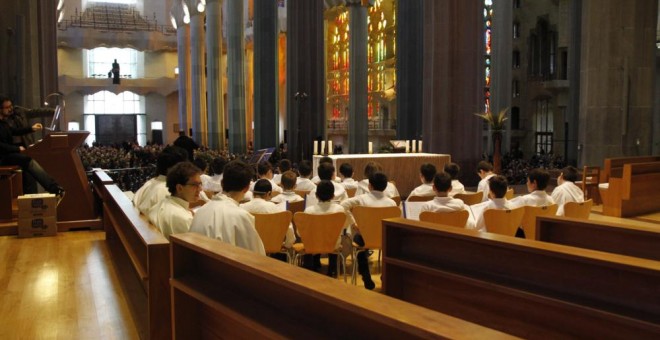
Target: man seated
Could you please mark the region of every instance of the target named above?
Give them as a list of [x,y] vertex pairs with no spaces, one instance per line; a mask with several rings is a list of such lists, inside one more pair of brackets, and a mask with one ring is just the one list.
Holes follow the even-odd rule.
[[341,163],[339,170],[339,175],[341,183],[345,189],[357,189],[359,183],[352,178],[354,171],[352,165],[348,163]]
[[433,183],[434,177],[437,171],[435,166],[429,163],[425,163],[420,166],[420,181],[423,183],[417,187],[411,192],[409,196],[416,196],[421,197],[434,196]]
[[[318,215],[331,214],[339,212],[346,214],[343,207],[333,201],[335,190],[335,183],[329,180],[321,180],[318,185],[314,193],[318,202],[318,204],[307,206],[304,212],[310,214],[320,214]],[[306,255],[303,260],[303,267],[313,270],[318,271],[321,267],[319,255],[314,256],[312,262],[312,256],[308,256]],[[336,276],[337,260],[337,255],[333,254],[329,254],[328,258],[329,260],[328,270],[327,274],[332,277]],[[338,235],[337,244],[337,248],[339,248],[341,241],[341,235]],[[345,227],[350,226],[350,221],[347,216],[345,223]],[[304,244],[304,239],[302,241]]]
[[[347,192],[343,186],[339,183],[335,182],[335,170],[334,166],[330,163],[325,162],[320,164],[317,170],[320,180],[328,180],[333,184],[334,188],[334,201],[340,202],[348,198]],[[315,197],[315,190],[310,191],[309,196]],[[310,200],[310,204],[312,204],[314,200]]]
[[310,191],[310,192],[316,188],[316,184],[311,181],[312,169],[313,171],[311,162],[307,160],[302,160],[298,167],[299,176],[296,183],[295,189],[303,191]]
[[444,172],[450,175],[452,180],[451,185],[452,186],[451,191],[450,190],[448,195],[452,197],[457,194],[462,194],[466,192],[463,184],[458,180],[458,176],[460,172],[460,166],[455,163],[451,162],[444,165]]
[[[419,211],[443,212],[447,212],[465,210],[470,211],[469,207],[460,199],[456,199],[450,196],[450,192],[453,190],[452,185],[452,176],[445,172],[435,174],[433,182],[433,187],[436,197],[432,200],[424,203]],[[465,226],[468,229],[475,229],[476,225],[474,218],[475,217],[470,214]]]
[[508,184],[506,178],[500,175],[494,175],[489,177],[488,182],[489,189],[488,191],[490,200],[471,206],[471,210],[476,221],[476,230],[487,231],[483,216],[484,210],[492,209],[505,210],[515,208],[505,197],[506,192],[508,188]]
[[[253,198],[251,201],[241,204],[240,207],[253,214],[269,214],[283,211],[284,209],[278,208],[276,204],[270,201],[272,193],[272,189],[271,182],[266,179],[259,179],[255,184],[253,190]],[[284,244],[286,248],[291,248],[291,247],[295,241],[294,229],[290,223],[289,229],[285,237]]]
[[549,173],[545,170],[541,169],[534,169],[528,173],[526,184],[529,194],[513,198],[510,202],[514,207],[527,206],[541,207],[551,205],[555,203],[551,196],[545,191],[547,187],[550,177]]
[[255,228],[255,221],[254,216],[245,210],[239,208],[239,202],[243,200],[244,195],[248,191],[253,174],[252,168],[241,161],[235,160],[228,163],[224,168],[222,181],[223,193],[215,195],[213,199],[200,208],[196,213],[191,224],[190,231],[198,233],[261,254],[265,255],[265,250],[262,242]]
[[169,169],[173,166],[180,162],[187,160],[187,155],[186,151],[178,147],[166,147],[159,155],[156,162],[157,172],[157,176],[147,181],[135,194],[133,198],[133,203],[143,215],[148,215],[150,209],[167,196],[170,195],[166,185],[166,176]]
[[[364,179],[358,182],[358,188],[356,192],[356,196],[370,192],[369,185],[369,179],[374,173],[379,172],[383,172],[382,166],[378,163],[370,161],[365,166],[363,175]],[[396,187],[392,182],[388,182],[387,188],[383,191],[387,197],[391,198],[400,195]]]
[[294,192],[294,188],[296,184],[297,175],[292,171],[287,171],[282,174],[281,179],[281,184],[283,188],[283,193],[272,198],[270,201],[274,203],[289,202],[297,202],[305,200],[299,195]]
[[[375,172],[369,179],[369,184],[370,192],[365,194],[359,195],[341,202],[341,205],[346,211],[351,218],[353,224],[354,222],[350,213],[351,209],[356,206],[377,207],[396,207],[397,205],[392,199],[386,196],[383,191],[386,189],[388,182],[387,176],[381,172]],[[372,290],[376,285],[371,278],[368,263],[368,251],[360,252],[357,256],[358,271],[362,277],[366,289]],[[363,247],[365,242],[360,233],[355,230],[349,230],[348,234],[352,236],[355,243]]]
[[552,192],[551,196],[555,203],[558,205],[557,216],[564,216],[564,205],[568,202],[577,202],[579,203],[584,202],[584,195],[582,189],[575,184],[579,177],[579,172],[574,166],[568,166],[563,169],[558,178],[558,185]]
[[490,196],[489,193],[489,187],[490,189],[489,181],[495,174],[493,171],[493,167],[491,163],[484,161],[480,161],[477,166],[477,170],[478,174],[481,179],[479,183],[478,182],[477,192],[483,192],[483,196],[482,203],[488,200]]
[[169,170],[166,179],[166,186],[171,195],[166,197],[156,204],[148,213],[148,217],[150,222],[160,229],[161,233],[169,240],[171,234],[188,232],[194,215],[190,209],[190,204],[197,202],[202,187],[201,170],[190,162],[187,161],[178,163]]

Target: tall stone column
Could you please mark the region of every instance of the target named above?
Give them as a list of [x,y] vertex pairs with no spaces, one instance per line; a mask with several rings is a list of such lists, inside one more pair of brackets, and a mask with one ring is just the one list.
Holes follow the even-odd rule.
[[191,97],[192,119],[192,128],[193,132],[192,137],[198,144],[206,145],[206,139],[204,133],[206,130],[205,119],[206,113],[206,102],[205,95],[206,91],[205,84],[204,44],[205,40],[204,25],[204,14],[197,11],[196,1],[187,0],[190,13],[190,35],[191,57]]
[[480,160],[482,121],[473,113],[483,111],[483,89],[484,85],[483,70],[483,2],[479,0],[450,0],[444,1],[424,0],[424,49],[423,108],[423,132],[424,150],[428,152],[450,154],[453,161],[459,163],[463,169],[461,179],[470,185],[475,185],[478,179],[475,173],[476,163]]
[[191,83],[190,70],[188,66],[190,63],[190,46],[189,27],[184,21],[184,12],[181,2],[176,2],[171,10],[171,14],[175,21],[177,28],[177,53],[178,61],[177,63],[179,72],[178,79],[178,116],[179,130],[189,134],[188,118],[190,114],[189,96],[188,92]]
[[227,32],[227,69],[228,87],[227,91],[229,130],[229,148],[230,152],[239,154],[247,151],[246,135],[245,84],[244,51],[244,31],[243,0],[226,0]]
[[624,156],[649,155],[652,148],[655,54],[657,49],[655,43],[658,7],[657,0],[603,1],[587,1],[582,2],[582,31],[580,89],[580,122],[579,141],[583,146],[581,150],[581,160],[583,165],[602,165],[605,158]]
[[582,33],[581,26],[582,0],[573,0],[570,5],[569,24],[569,40],[567,70],[567,76],[569,83],[568,101],[565,116],[565,125],[568,130],[568,134],[566,150],[567,150],[566,157],[568,164],[578,165],[582,165],[578,157],[578,134],[580,101],[580,83],[581,37]]
[[207,131],[208,147],[212,149],[224,149],[225,139],[224,105],[221,69],[222,71],[222,13],[221,0],[207,0],[206,5],[206,47],[207,75],[206,79],[207,89]]
[[255,150],[270,147],[276,147],[280,144],[278,138],[279,126],[278,99],[278,35],[279,31],[278,24],[278,9],[276,0],[263,0],[254,2],[254,110]]
[[368,75],[367,42],[368,41],[367,20],[367,10],[368,2],[360,0],[347,0],[347,4],[349,11],[349,103],[348,136],[349,150],[350,154],[365,153],[368,151],[368,85],[367,87]]
[[423,79],[423,45],[424,39],[423,14],[423,0],[407,0],[398,2],[397,23],[397,33],[396,42],[398,51],[405,51],[397,54],[396,67],[397,82],[396,86],[397,100],[397,139],[404,140],[419,139],[422,132],[423,87],[421,79]]
[[[512,102],[512,51],[513,29],[513,1],[493,1],[492,49],[491,58],[491,112],[495,114],[499,113],[501,109],[511,108]],[[506,129],[503,136],[502,154],[510,150],[511,136],[511,119],[506,121]],[[492,138],[489,138],[490,144],[492,144]]]
[[325,108],[324,61],[323,15],[324,5],[323,0],[288,0],[287,7],[287,102],[288,157],[294,162],[312,159],[312,148],[314,138],[324,136]]

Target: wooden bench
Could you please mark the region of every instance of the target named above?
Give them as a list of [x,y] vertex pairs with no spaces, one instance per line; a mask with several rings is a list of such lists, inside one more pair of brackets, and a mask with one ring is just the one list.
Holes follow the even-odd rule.
[[[146,329],[146,337],[152,339],[171,339],[170,292],[169,242],[133,205],[126,195],[115,184],[108,184],[98,191],[103,199],[103,223],[106,234],[106,240],[113,253],[113,259],[117,264],[117,268],[121,271],[127,270],[133,274],[137,274],[141,288],[133,297],[137,298],[136,304],[138,309],[146,309],[147,322]],[[136,292],[129,286],[127,294]],[[128,263],[128,268],[122,263]]]
[[656,338],[660,336],[660,262],[541,242],[399,219],[384,220],[383,290],[387,295],[424,306],[453,316],[520,337],[549,338]]
[[266,338],[336,339],[343,338],[388,338],[397,339],[440,338],[511,338],[505,334],[421,307],[359,288],[228,244],[193,233],[171,235],[172,267],[172,302],[174,325],[174,337],[180,339],[227,338],[259,339]]
[[537,234],[537,240],[547,242],[619,254],[660,261],[660,229],[656,228],[636,226],[630,226],[612,223],[562,217],[538,217],[536,222]]
[[637,157],[626,157],[608,158],[604,160],[604,166],[601,173],[600,183],[607,183],[611,177],[621,178],[623,173],[623,168],[625,164],[656,162],[660,161],[660,156],[641,156]]
[[603,199],[603,214],[608,216],[623,217],[630,217],[660,211],[660,161],[655,162],[639,163],[632,163],[624,164],[621,177],[609,177],[609,185],[607,189],[601,189],[601,195]]

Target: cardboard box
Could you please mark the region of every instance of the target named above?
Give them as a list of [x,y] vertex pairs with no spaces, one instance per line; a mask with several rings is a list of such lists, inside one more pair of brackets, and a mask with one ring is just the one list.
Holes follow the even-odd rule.
[[30,194],[19,196],[17,200],[18,206],[18,218],[54,217],[56,217],[57,209],[57,199],[54,194],[46,193],[44,194]]
[[55,236],[57,233],[57,222],[55,217],[38,217],[34,218],[18,218],[18,237],[23,238],[27,237],[50,236]]

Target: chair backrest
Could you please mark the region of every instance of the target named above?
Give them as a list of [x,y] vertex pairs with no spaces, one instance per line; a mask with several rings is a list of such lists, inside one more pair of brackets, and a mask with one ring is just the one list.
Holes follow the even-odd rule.
[[487,209],[483,214],[485,224],[488,232],[511,236],[515,236],[517,229],[521,224],[524,212],[524,207],[519,207],[514,209],[501,210],[497,209]]
[[382,245],[382,220],[388,218],[401,217],[401,211],[398,206],[386,207],[376,207],[356,206],[352,208],[352,213],[356,223],[365,241],[365,248],[374,249],[381,249]]
[[255,227],[264,245],[266,253],[275,253],[280,251],[282,247],[282,243],[286,235],[290,223],[292,219],[292,213],[289,211],[280,211],[282,212],[262,214],[258,213],[252,213],[255,217]]
[[346,189],[347,194],[349,198],[350,198],[354,197],[357,190],[357,187],[353,188],[350,188]]
[[454,199],[455,198],[462,200],[466,205],[473,205],[479,203],[481,203],[483,199],[483,192],[477,192],[473,193],[462,193],[454,195]]
[[306,254],[316,254],[331,253],[335,252],[337,240],[340,234],[346,220],[346,214],[342,212],[320,215],[297,212],[293,219],[303,243]]
[[432,200],[435,196],[409,196],[407,199],[408,202],[424,202]]
[[512,188],[508,188],[506,193],[504,197],[508,200],[510,200],[514,198],[514,189]]
[[291,202],[287,202],[287,210],[294,214],[297,212],[303,212],[305,208],[305,200],[301,200],[303,201]]
[[593,203],[592,198],[584,202],[568,202],[564,204],[564,216],[566,217],[582,219],[589,219],[590,214]]
[[584,199],[586,200],[590,198],[590,190],[597,190],[598,185],[600,180],[600,166],[584,166],[582,171],[581,188],[584,194]]
[[536,216],[555,216],[558,208],[558,204],[552,204],[552,205],[540,207],[526,206],[524,207],[524,211],[523,218],[521,223],[527,239],[536,239]]
[[302,197],[302,198],[306,198],[306,196],[311,192],[308,190],[296,190],[294,189],[295,194],[296,194]]
[[401,197],[399,196],[392,196],[394,197],[390,197],[396,204],[398,207],[401,203]]
[[442,212],[437,212],[425,211],[421,212],[419,217],[420,221],[424,221],[443,225],[464,228],[467,222],[470,213],[466,210],[456,210],[458,211]]

